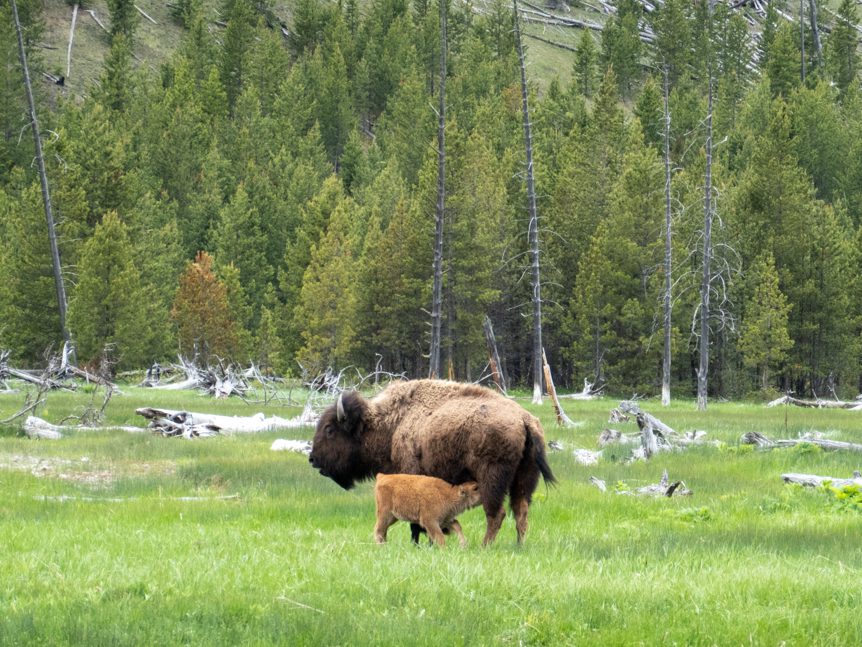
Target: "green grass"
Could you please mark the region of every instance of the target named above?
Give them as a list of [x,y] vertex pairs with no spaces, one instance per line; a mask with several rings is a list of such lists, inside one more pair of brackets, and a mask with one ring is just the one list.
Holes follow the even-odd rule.
[[[485,521],[479,509],[460,517],[470,544],[464,551],[451,541],[443,550],[410,546],[408,525],[396,524],[385,547],[373,544],[374,507],[371,483],[347,493],[309,468],[305,456],[268,450],[274,437],[310,437],[311,430],[187,441],[119,432],[77,432],[59,441],[32,441],[18,435],[13,426],[0,431],[0,621],[0,643],[15,645],[324,645],[507,645],[511,644],[596,645],[850,645],[862,640],[859,536],[862,520],[857,512],[840,512],[826,493],[782,485],[779,474],[791,471],[847,476],[860,465],[859,455],[794,449],[760,452],[738,447],[739,435],[755,429],[775,438],[815,430],[860,443],[859,412],[770,409],[751,404],[713,404],[700,414],[689,401],[663,409],[653,400],[642,406],[679,430],[703,429],[724,445],[702,447],[636,464],[610,459],[588,468],[573,463],[571,447],[593,447],[616,399],[564,404],[569,416],[583,424],[571,431],[555,427],[550,403],[529,408],[542,418],[548,438],[562,441],[568,450],[548,456],[560,485],[536,490],[526,545],[518,549],[512,519],[508,518],[494,546],[480,547]],[[264,409],[237,401],[217,402],[187,393],[159,393],[128,387],[109,404],[108,422],[140,425],[133,408],[146,405],[245,414]],[[658,481],[663,469],[695,491],[691,498],[645,499],[600,492],[586,481],[592,475],[632,487]],[[54,394],[39,414],[53,422],[89,403],[91,394]],[[24,395],[0,395],[0,419],[19,408]],[[288,417],[299,410],[271,407],[265,411]],[[182,496],[207,497],[196,501],[179,501]],[[37,466],[19,469],[25,458]]]

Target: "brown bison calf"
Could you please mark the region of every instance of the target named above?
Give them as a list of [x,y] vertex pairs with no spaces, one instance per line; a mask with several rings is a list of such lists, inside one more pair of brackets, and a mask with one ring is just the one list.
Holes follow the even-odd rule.
[[477,483],[472,481],[457,485],[452,485],[441,479],[425,476],[401,474],[377,474],[375,490],[377,521],[375,528],[375,538],[378,543],[385,543],[388,528],[399,520],[421,525],[426,531],[430,539],[440,545],[445,545],[444,529],[455,531],[463,548],[467,543],[456,515],[482,503]]

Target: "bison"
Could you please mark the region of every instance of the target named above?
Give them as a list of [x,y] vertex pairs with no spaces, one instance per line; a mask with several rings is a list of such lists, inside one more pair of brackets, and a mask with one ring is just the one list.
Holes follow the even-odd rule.
[[466,510],[480,504],[480,495],[477,483],[472,481],[458,485],[452,485],[441,479],[426,476],[399,474],[392,475],[378,474],[376,478],[375,493],[377,522],[375,528],[375,538],[378,543],[385,543],[388,528],[400,519],[422,525],[431,540],[441,546],[445,545],[444,531],[451,530],[458,534],[461,547],[466,546],[466,539],[456,516]]
[[389,474],[401,473],[435,476],[455,485],[476,480],[487,523],[483,544],[493,543],[505,516],[503,504],[507,495],[515,518],[518,543],[522,543],[527,529],[528,508],[540,476],[551,485],[555,479],[546,459],[543,432],[539,421],[516,403],[484,387],[439,380],[416,380],[392,384],[370,400],[354,392],[342,393],[337,402],[324,411],[318,423],[309,460],[312,466],[344,488],[351,489],[356,482],[372,478],[378,473]]

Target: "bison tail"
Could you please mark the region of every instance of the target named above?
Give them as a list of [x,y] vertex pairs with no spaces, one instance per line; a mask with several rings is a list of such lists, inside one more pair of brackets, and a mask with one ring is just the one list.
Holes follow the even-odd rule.
[[540,430],[533,428],[533,425],[527,425],[526,443],[527,445],[526,450],[529,451],[532,445],[534,448],[535,461],[546,484],[553,485],[558,482],[552,471],[547,461],[543,436]]

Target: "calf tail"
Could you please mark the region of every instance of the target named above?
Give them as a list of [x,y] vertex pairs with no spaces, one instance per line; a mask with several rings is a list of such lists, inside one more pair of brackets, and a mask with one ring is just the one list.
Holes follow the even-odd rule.
[[547,485],[553,485],[558,483],[547,461],[544,439],[541,429],[537,422],[527,423],[526,445],[525,452],[529,452],[531,446],[534,446],[534,455],[536,464],[544,480]]

